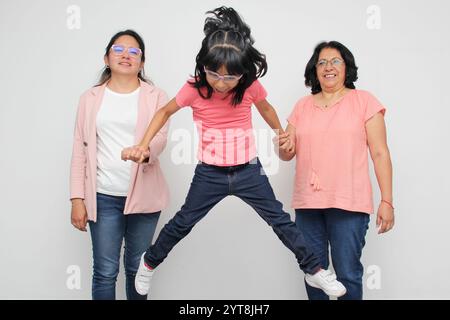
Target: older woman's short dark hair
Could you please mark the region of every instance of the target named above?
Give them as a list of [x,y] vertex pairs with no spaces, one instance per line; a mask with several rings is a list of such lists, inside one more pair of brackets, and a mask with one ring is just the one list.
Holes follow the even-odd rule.
[[329,48],[335,49],[339,51],[345,63],[346,69],[345,81],[344,82],[345,87],[352,89],[356,89],[354,83],[358,80],[357,71],[358,67],[356,66],[354,57],[350,50],[342,44],[336,41],[331,41],[329,42],[322,42],[318,44],[315,48],[312,56],[306,66],[304,75],[305,79],[305,84],[307,87],[311,87],[311,93],[314,94],[318,93],[322,91],[322,89],[318,80],[316,70],[316,65],[318,61],[319,56],[322,49]]

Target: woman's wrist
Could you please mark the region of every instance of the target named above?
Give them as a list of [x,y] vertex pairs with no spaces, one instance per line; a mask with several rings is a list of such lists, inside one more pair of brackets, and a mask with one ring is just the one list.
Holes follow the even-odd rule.
[[392,208],[393,209],[394,209],[393,202],[391,199],[387,200],[385,199],[381,199],[381,202],[386,204]]
[[72,206],[74,206],[79,204],[83,204],[83,199],[81,198],[73,198],[72,200],[71,198]]

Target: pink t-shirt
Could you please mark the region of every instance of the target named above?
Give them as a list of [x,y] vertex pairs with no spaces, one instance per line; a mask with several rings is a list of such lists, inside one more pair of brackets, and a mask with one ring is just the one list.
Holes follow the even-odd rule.
[[368,147],[365,126],[366,121],[380,111],[384,114],[385,108],[373,95],[366,91],[353,89],[349,91],[335,104],[327,109],[316,106],[312,95],[306,96],[298,101],[287,121],[296,128],[296,170],[292,208],[338,208],[350,211],[373,213],[372,191],[368,166]]
[[242,164],[248,162],[256,157],[256,153],[255,140],[252,127],[251,108],[252,104],[259,102],[266,98],[267,92],[257,79],[246,91],[240,105],[232,106],[232,94],[227,94],[213,93],[210,99],[205,99],[200,96],[196,88],[187,82],[180,90],[176,96],[176,102],[179,107],[191,106],[193,111],[193,118],[198,130],[199,136],[198,159],[204,163],[220,166],[232,166]]

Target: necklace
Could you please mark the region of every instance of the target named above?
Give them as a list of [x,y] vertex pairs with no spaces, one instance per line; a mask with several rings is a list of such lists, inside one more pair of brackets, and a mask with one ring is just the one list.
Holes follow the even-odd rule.
[[[323,104],[323,108],[328,108],[329,105],[333,105],[329,102],[332,102],[335,98],[335,102],[339,101],[345,94],[346,92],[346,87],[344,86],[343,88],[339,89],[331,99],[324,105]],[[322,100],[326,101],[322,90],[321,93]],[[336,96],[337,98],[334,97]]]

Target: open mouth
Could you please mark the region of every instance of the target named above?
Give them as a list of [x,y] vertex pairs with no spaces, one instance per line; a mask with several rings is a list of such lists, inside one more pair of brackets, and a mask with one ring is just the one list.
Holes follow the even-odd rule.
[[336,77],[336,74],[325,74],[323,77],[327,79],[332,79]]
[[120,62],[119,65],[126,66],[132,67],[131,66],[131,64],[127,62]]

